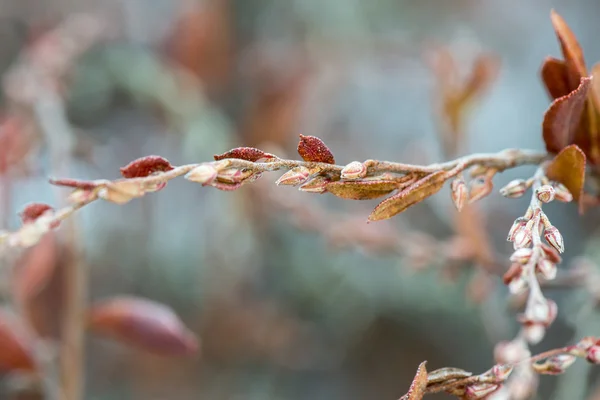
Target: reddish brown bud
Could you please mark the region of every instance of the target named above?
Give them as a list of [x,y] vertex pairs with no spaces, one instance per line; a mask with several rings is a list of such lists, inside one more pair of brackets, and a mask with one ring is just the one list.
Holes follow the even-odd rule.
[[365,177],[367,173],[367,167],[362,163],[357,161],[353,161],[344,167],[341,172],[341,178],[347,180],[351,180],[360,179]]
[[517,179],[510,181],[507,185],[500,189],[500,194],[505,197],[512,198],[516,198],[520,197],[527,191],[528,187],[528,182],[522,179]]
[[543,185],[536,189],[536,195],[538,199],[539,200],[544,203],[548,203],[555,199],[555,192],[554,188],[550,185]]
[[296,186],[306,182],[310,176],[310,172],[309,169],[303,166],[299,166],[292,169],[283,174],[276,182],[277,185],[283,185]]
[[131,178],[146,177],[156,173],[168,171],[174,169],[172,165],[165,158],[154,155],[143,157],[135,160],[120,169],[122,176],[126,178]]
[[563,238],[558,229],[553,226],[549,226],[551,227],[545,229],[544,236],[547,242],[553,247],[560,253],[564,252],[564,243]]
[[461,211],[465,204],[467,204],[469,197],[468,189],[466,184],[462,178],[457,178],[451,182],[451,197],[454,204],[458,211]]
[[300,139],[297,151],[304,161],[311,162],[319,162],[331,164],[335,164],[334,156],[322,140],[316,137],[300,135]]

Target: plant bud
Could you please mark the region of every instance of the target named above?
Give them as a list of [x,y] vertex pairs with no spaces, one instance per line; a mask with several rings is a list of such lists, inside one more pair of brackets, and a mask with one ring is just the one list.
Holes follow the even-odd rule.
[[555,199],[562,202],[569,202],[573,200],[573,197],[569,190],[562,184],[558,182],[553,183],[555,194]]
[[486,180],[482,178],[477,178],[471,182],[469,190],[469,204],[480,200],[490,194],[493,188],[491,181]]
[[209,185],[211,183],[216,179],[218,172],[213,163],[206,163],[198,166],[193,169],[184,176],[187,180],[205,185]]
[[525,227],[521,229],[515,234],[515,235],[513,243],[513,246],[515,250],[528,247],[531,244],[532,240],[532,231],[526,227]]
[[557,267],[554,263],[547,259],[541,259],[537,264],[537,269],[544,279],[548,280],[552,280],[556,278],[557,272]]
[[234,184],[243,183],[255,174],[253,171],[246,169],[247,170],[242,170],[235,168],[229,168],[217,172],[217,180],[223,183],[230,184]]
[[500,386],[496,384],[482,383],[478,383],[480,384],[475,384],[467,386],[464,397],[462,398],[469,400],[475,400],[482,399],[488,396],[492,393],[499,389]]
[[453,180],[451,184],[451,197],[454,204],[458,211],[461,211],[464,206],[467,202],[469,197],[468,189],[466,184],[463,179],[459,178]]
[[521,276],[520,276],[511,280],[508,284],[508,288],[511,294],[515,295],[518,294],[523,293],[528,288],[528,284],[526,279],[525,279]]
[[528,182],[522,179],[517,179],[510,181],[507,185],[500,189],[500,194],[505,197],[512,198],[517,198],[522,196],[526,192],[528,188]]
[[344,167],[341,172],[341,179],[351,180],[360,179],[365,177],[367,173],[367,167],[362,163],[357,161],[353,161]]
[[530,356],[530,352],[525,345],[521,340],[514,340],[512,341],[502,341],[497,344],[494,349],[494,358],[497,363],[504,364],[513,364],[518,362]]
[[599,345],[595,345],[588,349],[586,356],[586,359],[591,363],[596,364],[600,364],[600,347]]
[[283,185],[296,186],[303,183],[307,181],[310,176],[310,172],[307,167],[301,166],[294,168],[282,175],[276,182],[277,185]]
[[328,183],[330,183],[330,180],[322,176],[316,176],[305,183],[299,187],[300,192],[301,191],[312,193],[317,193],[321,194],[326,192],[327,190],[326,188]]
[[515,366],[503,364],[497,364],[490,370],[493,377],[497,379],[497,381],[503,381],[507,379],[513,371]]
[[569,367],[576,361],[576,357],[572,355],[566,354],[561,354],[549,358],[541,363],[536,363],[532,364],[532,368],[539,374],[552,375],[558,375],[564,373],[568,367]]
[[537,344],[544,338],[546,329],[542,324],[538,323],[531,323],[533,324],[528,324],[523,327],[523,333],[525,338],[529,343],[533,344]]
[[536,195],[538,199],[544,203],[548,203],[555,199],[555,192],[554,188],[550,185],[542,185],[542,186],[536,189]]
[[527,223],[527,219],[523,217],[518,217],[514,222],[510,229],[508,234],[507,241],[512,242],[514,241],[516,233],[521,229],[525,227]]
[[551,227],[545,229],[545,232],[544,236],[547,242],[553,247],[560,253],[564,253],[564,243],[563,238],[558,229],[553,226],[549,226]]
[[522,264],[526,264],[529,260],[530,259],[532,254],[533,254],[533,249],[529,248],[520,248],[513,253],[510,258],[510,261]]

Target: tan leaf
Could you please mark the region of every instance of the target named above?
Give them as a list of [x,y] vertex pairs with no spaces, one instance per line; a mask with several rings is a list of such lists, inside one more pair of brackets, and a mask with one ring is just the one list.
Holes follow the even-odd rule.
[[358,180],[354,181],[343,181],[329,182],[326,186],[326,190],[336,196],[347,199],[360,200],[364,200],[378,198],[386,195],[398,188],[398,183],[391,180]]
[[17,370],[24,371],[33,371],[36,367],[34,359],[34,338],[19,318],[11,312],[5,309],[0,309],[0,371],[13,371]]
[[578,201],[582,198],[585,178],[586,157],[582,150],[575,145],[570,145],[562,150],[551,162],[546,169],[546,174],[549,179],[562,183],[571,193],[574,199]]
[[548,152],[557,153],[566,146],[571,143],[580,125],[580,119],[586,103],[587,96],[591,83],[591,78],[586,77],[581,79],[581,82],[577,89],[565,96],[556,99],[550,106],[544,115],[543,126],[543,138]]
[[445,171],[438,171],[422,178],[398,193],[382,201],[373,211],[369,217],[369,221],[375,221],[388,219],[407,209],[409,207],[419,202],[436,193],[442,188],[447,176]]
[[94,305],[90,311],[90,327],[94,332],[108,336],[133,346],[158,354],[176,356],[188,355],[198,350],[198,343],[196,338],[171,309],[165,305],[141,298],[122,296],[102,301]]
[[329,149],[321,139],[314,136],[308,136],[300,135],[300,139],[297,151],[304,161],[311,162],[319,162],[331,164],[335,163],[334,157]]
[[554,99],[568,95],[572,91],[569,87],[568,82],[568,72],[567,67],[564,61],[551,57],[547,57],[544,61],[540,73],[541,77],[551,98]]
[[427,361],[423,361],[419,366],[406,396],[406,400],[421,400],[425,394],[427,385],[428,378],[428,374],[426,369],[426,365]]

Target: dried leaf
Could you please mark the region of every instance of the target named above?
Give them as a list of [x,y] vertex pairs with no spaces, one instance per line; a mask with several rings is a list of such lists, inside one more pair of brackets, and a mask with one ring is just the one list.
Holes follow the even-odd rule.
[[562,150],[552,161],[546,170],[546,174],[549,179],[562,183],[571,193],[577,202],[582,198],[585,178],[586,157],[582,150],[575,145],[570,145]]
[[444,382],[449,380],[465,378],[470,376],[473,374],[462,369],[450,367],[446,367],[428,373],[427,382],[428,385]]
[[423,361],[419,366],[406,396],[406,400],[421,400],[425,394],[427,385],[428,375],[426,368],[427,361]]
[[580,78],[587,76],[586,66],[583,52],[576,37],[564,20],[556,11],[552,10],[551,13],[551,20],[558,39],[560,43],[562,51],[568,71],[569,83],[572,87],[578,85]]
[[90,311],[90,327],[94,332],[108,336],[133,346],[158,354],[176,356],[188,355],[197,351],[198,343],[193,333],[189,330],[169,307],[146,299],[122,296],[104,300],[94,305]]
[[36,367],[34,356],[34,339],[31,334],[19,318],[11,312],[5,309],[0,309],[0,371],[13,371],[17,370],[26,371],[34,371]]
[[16,271],[13,286],[15,297],[23,304],[27,303],[29,299],[33,298],[44,288],[51,278],[55,270],[58,256],[58,249],[56,239],[53,233],[48,233],[33,247],[29,250],[20,262]]
[[326,191],[331,193],[336,196],[347,199],[360,200],[375,199],[386,195],[398,188],[398,183],[391,180],[358,180],[354,181],[343,181],[329,182],[325,187]]
[[419,202],[436,193],[442,188],[447,176],[445,171],[438,171],[422,178],[400,192],[382,201],[373,211],[369,217],[369,221],[375,221],[388,219],[407,209],[409,207]]
[[252,147],[238,147],[219,155],[214,155],[214,159],[217,161],[224,159],[232,158],[241,159],[253,162],[255,162],[261,159],[271,159],[278,158],[274,155]]
[[157,172],[165,172],[174,169],[170,162],[161,156],[152,155],[144,157],[135,160],[119,170],[124,178],[133,178],[146,177]]
[[567,67],[564,61],[551,57],[547,57],[544,61],[540,73],[541,77],[551,98],[554,99],[568,95],[572,91],[569,86],[568,81],[568,72]]
[[543,137],[547,151],[554,153],[558,153],[572,141],[580,125],[580,121],[585,107],[587,95],[591,84],[591,78],[586,77],[581,79],[581,82],[577,89],[565,96],[556,99],[550,106],[544,115],[543,126]]
[[331,164],[335,164],[334,156],[322,140],[316,137],[300,135],[300,139],[297,151],[304,161],[311,162],[319,162]]

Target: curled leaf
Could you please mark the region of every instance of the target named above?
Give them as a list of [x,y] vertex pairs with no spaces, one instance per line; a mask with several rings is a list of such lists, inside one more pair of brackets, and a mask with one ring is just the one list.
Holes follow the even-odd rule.
[[329,149],[321,139],[317,137],[300,135],[300,139],[297,150],[302,159],[308,162],[319,162],[331,164],[335,163],[334,157]]
[[90,311],[90,327],[94,332],[108,336],[133,346],[158,354],[176,356],[188,355],[197,351],[198,343],[196,338],[177,316],[172,309],[164,305],[146,299],[122,296],[104,300],[94,305]]
[[34,371],[36,367],[34,356],[34,338],[19,318],[11,312],[5,309],[0,309],[0,370],[5,372],[18,370],[23,371]]
[[472,375],[472,373],[462,369],[450,367],[446,367],[428,373],[427,384],[430,385],[448,381],[449,380],[466,378]]
[[571,143],[580,125],[580,121],[585,107],[587,96],[591,83],[591,77],[583,77],[577,89],[566,95],[555,100],[550,106],[544,115],[543,124],[543,138],[548,152],[557,153]]
[[161,156],[152,155],[136,159],[124,167],[119,170],[124,178],[131,178],[146,177],[155,173],[168,171],[174,169],[170,162]]
[[382,201],[373,211],[369,217],[369,221],[377,221],[391,218],[415,204],[438,192],[442,188],[447,176],[445,171],[437,171],[426,176],[417,181],[398,193]]
[[274,155],[252,147],[238,147],[219,155],[214,155],[214,159],[217,161],[224,159],[231,158],[241,159],[253,162],[255,162],[261,159],[272,159],[277,157]]
[[544,61],[540,73],[541,77],[551,98],[554,99],[568,95],[571,91],[568,85],[568,72],[567,67],[564,61],[551,57],[547,57]]
[[356,180],[354,181],[342,181],[330,182],[325,186],[326,190],[336,196],[347,199],[360,200],[375,199],[386,195],[398,188],[398,183],[392,180]]
[[570,145],[562,150],[551,162],[546,169],[546,174],[549,179],[562,183],[569,191],[575,200],[579,201],[583,195],[584,182],[585,178],[586,157],[582,150],[577,145]]
[[428,379],[428,374],[426,369],[426,365],[427,361],[423,361],[419,366],[406,396],[406,400],[421,400],[425,393],[427,385]]
[[54,208],[44,203],[31,203],[26,205],[24,209],[20,212],[19,216],[24,224],[32,222],[36,220],[41,216],[48,211],[52,211]]

